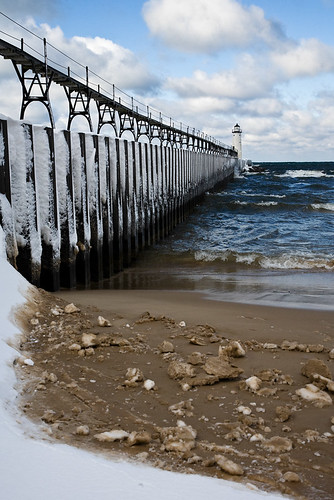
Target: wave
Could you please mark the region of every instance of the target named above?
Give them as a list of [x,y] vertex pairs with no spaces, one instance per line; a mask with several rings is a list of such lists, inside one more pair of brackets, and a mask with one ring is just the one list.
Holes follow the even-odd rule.
[[267,201],[257,202],[257,203],[242,201],[236,200],[230,203],[233,205],[238,205],[245,206],[249,205],[256,206],[277,206],[278,204],[278,202],[272,201]]
[[311,207],[313,210],[326,211],[334,211],[334,203],[315,203],[317,204],[312,204]]
[[221,262],[233,264],[241,264],[253,267],[268,269],[281,269],[321,270],[334,271],[334,256],[324,257],[319,257],[307,255],[297,255],[283,254],[276,256],[267,256],[257,253],[240,253],[227,250],[223,252],[202,250],[195,252],[194,257],[196,261],[207,262]]
[[295,178],[311,178],[330,177],[334,177],[334,175],[330,175],[322,171],[316,170],[288,170],[283,174],[277,174],[274,176],[282,178],[286,177]]
[[265,198],[267,197],[280,199],[282,198],[286,198],[286,196],[285,194],[281,195],[277,194],[273,194],[255,193],[249,193],[245,191],[242,191],[240,194],[244,196],[251,197],[258,197]]
[[256,203],[256,205],[261,206],[277,206],[278,204],[278,202],[272,201],[268,201],[266,202],[260,202]]

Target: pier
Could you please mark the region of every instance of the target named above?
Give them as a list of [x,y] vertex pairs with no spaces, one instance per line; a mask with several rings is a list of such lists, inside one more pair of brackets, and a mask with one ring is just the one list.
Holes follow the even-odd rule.
[[[72,288],[78,286],[89,287],[93,282],[101,287],[103,282],[132,263],[140,251],[170,234],[174,227],[184,219],[207,191],[217,189],[232,179],[242,162],[235,148],[221,143],[203,133],[169,120],[147,107],[118,95],[114,87],[111,96],[100,88],[94,89],[86,67],[86,82],[73,78],[69,68],[66,74],[49,64],[44,39],[44,58],[39,59],[25,51],[23,39],[17,46],[0,39],[0,55],[11,60],[22,87],[22,103],[19,122],[2,116],[0,120],[0,224],[5,233],[7,259],[33,284],[54,292],[61,287]],[[62,85],[68,100],[69,110],[67,130],[56,130],[49,95],[51,83]],[[37,101],[46,107],[50,120],[50,127],[33,125],[23,120],[27,106]],[[91,132],[75,132],[71,130],[73,119],[79,115],[85,116]],[[99,116],[95,134],[93,131],[90,107],[95,102]],[[115,136],[102,135],[104,124],[112,127]],[[123,139],[125,132],[132,134],[132,140]]]

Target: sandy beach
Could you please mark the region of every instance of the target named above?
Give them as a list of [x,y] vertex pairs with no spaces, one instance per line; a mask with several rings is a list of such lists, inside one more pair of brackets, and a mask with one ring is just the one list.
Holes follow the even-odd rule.
[[16,364],[18,377],[21,381],[20,406],[26,415],[41,426],[47,438],[113,456],[118,454],[165,469],[207,475],[252,484],[263,490],[280,492],[298,498],[330,499],[334,488],[334,415],[333,404],[334,312],[237,304],[210,300],[198,293],[184,292],[117,290],[96,290],[92,291],[67,291],[51,294],[41,291],[35,292],[28,303],[18,314],[25,333],[22,343],[22,356]]

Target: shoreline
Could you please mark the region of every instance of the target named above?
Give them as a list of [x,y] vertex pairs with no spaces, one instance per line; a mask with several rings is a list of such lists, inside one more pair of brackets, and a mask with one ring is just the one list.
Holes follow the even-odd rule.
[[[331,391],[323,387],[316,390],[326,394],[326,404],[318,406],[300,397],[297,392],[315,381],[312,374],[303,374],[303,367],[316,358],[332,378],[334,362],[331,352],[334,346],[334,311],[307,310],[214,301],[196,292],[132,290],[98,290],[66,291],[51,294],[41,291],[36,292],[25,326],[26,338],[21,348],[34,362],[34,366],[18,366],[19,374],[24,371],[26,381],[21,393],[20,406],[27,416],[44,427],[51,439],[103,454],[118,453],[159,468],[216,477],[251,484],[264,491],[278,492],[297,498],[330,499],[334,487],[332,446],[334,435]],[[231,347],[236,340],[244,352],[240,357],[232,353]],[[98,316],[106,318],[107,326],[100,326]],[[67,303],[74,303],[76,307],[66,314]],[[222,366],[230,371],[222,374]]]
[[[307,330],[317,329],[322,322],[332,324],[334,329],[334,310],[324,310],[302,307],[294,307],[279,303],[272,305],[222,300],[204,292],[188,290],[179,291],[171,290],[62,290],[53,295],[69,302],[78,303],[86,307],[92,306],[122,314],[126,318],[133,321],[137,316],[147,311],[155,315],[161,315],[173,317],[177,322],[182,321],[201,324],[209,323],[218,329],[241,327],[246,327],[246,332],[254,331],[254,324],[251,328],[247,321],[253,317],[256,323],[257,333],[261,332],[261,338],[274,335],[271,329],[264,328],[262,315],[267,322],[275,322],[279,335],[283,335],[285,328],[287,333],[290,337],[293,329],[301,342],[303,333],[307,336],[308,341],[312,340]],[[243,340],[247,340],[247,336],[240,331]]]
[[143,260],[139,259],[136,267],[128,268],[102,284],[98,289],[113,290],[134,290],[179,292],[195,292],[209,299],[233,303],[307,309],[326,311],[334,311],[334,292],[332,284],[333,279],[332,272],[322,272],[318,270],[298,270],[238,269],[222,270],[217,265],[194,268],[190,266],[183,267],[170,262],[170,269],[164,264],[148,269],[143,255]]

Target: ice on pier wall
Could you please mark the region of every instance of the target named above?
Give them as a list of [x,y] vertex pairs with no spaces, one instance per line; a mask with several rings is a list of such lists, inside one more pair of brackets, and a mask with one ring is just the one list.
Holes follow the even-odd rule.
[[106,179],[107,171],[107,146],[105,142],[105,137],[99,135],[98,140],[98,150],[99,164],[98,164],[100,184],[100,195],[101,203],[104,204],[107,202],[107,177]]
[[[10,120],[2,120],[0,128],[0,157],[5,174],[8,157],[11,180],[11,193],[0,196],[1,221],[7,236],[7,256],[18,264],[19,269],[24,269],[24,262],[36,266],[24,275],[33,283],[39,284],[39,275],[43,286],[50,281],[50,289],[56,289],[59,284],[57,273],[61,275],[60,280],[68,278],[66,286],[75,286],[76,280],[88,286],[91,281],[99,281],[128,265],[140,249],[155,242],[169,233],[175,225],[182,221],[199,197],[231,175],[238,161],[212,152],[194,151],[179,147],[152,145],[92,134],[53,130]],[[4,143],[8,123],[8,145]]]
[[32,145],[32,128],[27,125],[20,122],[8,119],[8,139],[11,177],[11,204],[17,244],[21,247],[29,246],[31,254],[32,264],[36,263],[40,263],[42,251],[40,228],[38,208],[36,197],[36,178],[34,164],[34,151]]
[[71,161],[70,140],[69,133],[67,141],[65,135],[68,132],[62,131],[55,134],[55,149],[56,171],[58,190],[58,196],[59,218],[61,228],[68,227],[67,235],[69,240],[69,244],[72,249],[76,248],[77,242],[76,219],[74,201],[73,182]]
[[100,169],[99,165],[100,161],[99,155],[98,140],[97,136],[94,137],[86,134],[86,158],[87,178],[87,182],[89,206],[89,213],[91,220],[91,233],[94,226],[95,239],[101,242],[103,237],[103,230],[101,212],[102,212],[101,199]]
[[89,215],[89,209],[87,191],[87,177],[85,152],[80,141],[80,134],[72,132],[71,137],[72,163],[75,209],[77,220],[77,227],[79,243],[88,248],[90,244],[91,237],[91,233]]
[[4,237],[6,242],[6,247],[7,257],[10,262],[14,262],[18,254],[18,251],[16,239],[15,232],[12,208],[6,196],[0,193],[0,201],[1,225],[4,233]]
[[33,127],[34,141],[34,151],[36,174],[36,182],[37,204],[40,226],[41,235],[45,243],[53,248],[53,252],[59,255],[60,249],[60,239],[58,205],[57,196],[58,198],[57,180],[55,170],[54,150],[51,145],[53,141],[53,130],[49,129],[50,136],[47,135],[47,130],[39,127]]

